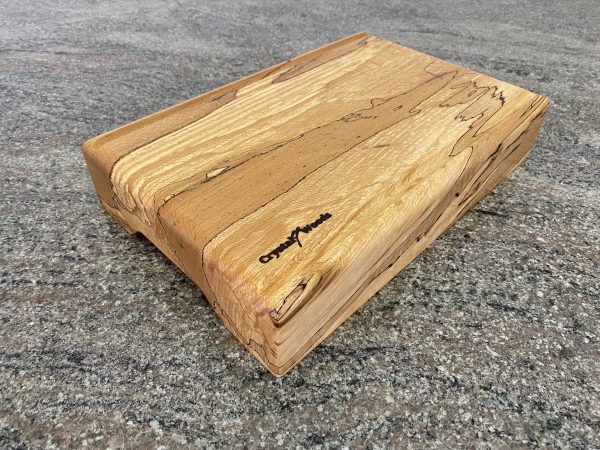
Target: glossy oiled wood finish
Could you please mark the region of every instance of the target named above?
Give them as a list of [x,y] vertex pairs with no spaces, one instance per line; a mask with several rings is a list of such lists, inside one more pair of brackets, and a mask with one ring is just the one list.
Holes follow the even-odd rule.
[[285,373],[492,188],[527,156],[549,104],[546,98],[372,36],[357,34],[85,142],[84,154],[103,207],[132,232],[142,232],[197,283],[231,332],[276,376]]

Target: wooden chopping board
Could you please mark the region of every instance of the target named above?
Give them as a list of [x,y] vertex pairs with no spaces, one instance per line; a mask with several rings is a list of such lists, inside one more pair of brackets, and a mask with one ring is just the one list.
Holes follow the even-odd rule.
[[524,160],[531,148],[549,103],[545,97],[361,32],[86,141],[84,155],[102,206],[130,232],[141,232],[197,284],[230,331],[276,377],[286,373],[408,263]]

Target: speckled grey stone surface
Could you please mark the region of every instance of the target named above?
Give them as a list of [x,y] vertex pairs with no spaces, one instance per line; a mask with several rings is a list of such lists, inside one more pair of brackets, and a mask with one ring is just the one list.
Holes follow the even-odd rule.
[[[600,234],[598,226],[600,207],[600,9],[597,0],[552,2],[482,1],[429,2],[299,1],[283,5],[264,0],[213,2],[31,2],[0,2],[0,447],[233,447],[503,447],[600,447]],[[128,235],[100,209],[79,148],[85,139],[348,34],[363,30],[547,95],[553,103],[530,159],[418,258],[282,380],[271,377],[226,331],[196,287],[143,237]]]

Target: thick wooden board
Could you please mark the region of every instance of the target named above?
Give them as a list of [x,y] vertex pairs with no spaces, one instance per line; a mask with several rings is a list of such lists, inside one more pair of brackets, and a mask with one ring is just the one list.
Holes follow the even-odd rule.
[[274,375],[282,376],[521,162],[529,152],[549,104],[544,97],[361,32],[85,142],[83,152],[103,207],[131,232],[141,232],[197,283],[227,327]]

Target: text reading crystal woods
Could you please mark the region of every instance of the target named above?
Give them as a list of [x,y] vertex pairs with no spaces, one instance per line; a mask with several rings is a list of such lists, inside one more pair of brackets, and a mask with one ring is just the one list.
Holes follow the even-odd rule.
[[313,222],[301,227],[299,226],[291,232],[287,239],[269,253],[259,257],[259,261],[264,264],[275,258],[279,258],[280,254],[284,252],[288,248],[297,243],[299,247],[302,247],[299,236],[302,233],[308,234],[309,233],[320,225],[333,216],[329,213],[322,213],[320,217]]

